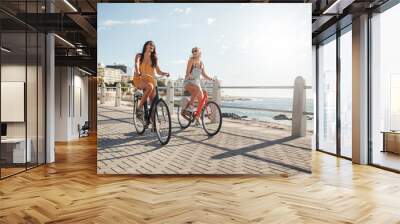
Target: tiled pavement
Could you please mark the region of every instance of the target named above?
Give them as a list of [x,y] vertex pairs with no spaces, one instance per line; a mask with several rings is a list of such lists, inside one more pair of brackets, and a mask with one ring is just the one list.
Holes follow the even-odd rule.
[[222,131],[210,139],[201,128],[191,127],[182,131],[174,118],[171,141],[165,146],[161,146],[155,134],[148,131],[143,135],[137,135],[133,124],[131,108],[126,106],[117,107],[98,105],[98,163],[97,173],[102,174],[261,174],[266,175],[270,174],[289,175],[301,172],[310,172],[311,164],[310,137],[299,138],[295,139],[291,137],[289,132],[283,130],[268,128],[255,122],[223,119]]

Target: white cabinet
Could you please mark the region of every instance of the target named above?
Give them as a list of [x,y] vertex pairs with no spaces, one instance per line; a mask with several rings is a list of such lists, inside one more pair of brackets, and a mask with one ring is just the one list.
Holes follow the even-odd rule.
[[[9,138],[5,139],[1,140],[2,147],[4,146],[8,148],[10,147],[12,150],[12,163],[20,163],[31,162],[32,153],[31,152],[31,147],[32,143],[31,139],[27,139],[26,143],[25,142],[25,138]],[[25,149],[25,145],[27,142],[26,152]]]

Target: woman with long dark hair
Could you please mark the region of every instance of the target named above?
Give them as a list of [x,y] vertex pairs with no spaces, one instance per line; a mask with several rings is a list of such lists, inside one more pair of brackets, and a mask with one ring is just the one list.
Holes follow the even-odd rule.
[[161,71],[158,65],[158,61],[156,49],[155,45],[153,41],[146,41],[142,49],[142,52],[137,54],[135,58],[134,66],[134,70],[133,85],[137,88],[143,90],[143,96],[138,106],[138,114],[142,114],[143,105],[149,97],[151,102],[154,98],[156,94],[155,89],[157,85],[157,81],[155,75],[155,73],[162,76],[169,76],[169,73]]

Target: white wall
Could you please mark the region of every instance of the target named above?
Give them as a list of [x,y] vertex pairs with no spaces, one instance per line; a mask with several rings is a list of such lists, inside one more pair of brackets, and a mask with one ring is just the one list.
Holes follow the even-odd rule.
[[[72,93],[76,95],[70,97],[76,102],[72,102],[71,105],[75,104],[71,111],[72,111],[71,127],[72,127],[71,133],[74,139],[79,137],[78,129],[77,127],[80,123],[81,127],[85,122],[86,121],[88,121],[88,78],[83,76],[79,72],[77,75],[77,70],[75,70],[74,81],[73,86],[74,84],[74,91],[76,91]],[[80,113],[79,108],[77,104],[79,104],[78,100],[80,100],[80,106],[81,111]],[[80,94],[80,99],[78,97]],[[77,92],[80,91],[80,93]],[[75,114],[74,112],[75,109]]]
[[360,164],[368,164],[368,37],[368,15],[364,14],[356,18],[353,18],[352,29],[352,144],[352,162]]
[[317,99],[317,91],[316,87],[317,83],[316,74],[317,76],[316,65],[316,52],[316,47],[314,44],[312,47],[312,86],[313,104],[313,114],[314,112],[313,121],[313,128],[312,145],[312,149],[315,150],[316,148],[316,135],[317,125],[316,121],[317,121],[316,117],[317,105],[316,103]]
[[69,118],[69,88],[70,82],[69,69],[66,67],[56,67],[55,70],[55,141],[67,141],[69,138],[69,126],[68,122]]
[[1,68],[2,70],[2,81],[18,81],[25,82],[25,77],[26,73],[25,68],[26,70],[25,63],[24,65],[12,64],[3,64]]
[[[25,82],[26,68],[24,63],[24,65],[16,64],[3,64],[1,67],[1,81],[12,81]],[[25,137],[25,122],[8,122],[7,132],[7,136],[10,137]],[[7,110],[7,108],[1,108],[1,110]]]
[[[29,139],[32,159],[35,163],[37,158],[39,163],[44,163],[45,155],[44,157],[45,143],[44,138],[45,132],[44,128],[45,124],[44,113],[44,103],[45,97],[44,82],[43,80],[44,76],[40,66],[38,67],[29,65],[14,63],[2,63],[1,70],[2,82],[24,82],[26,86],[26,98],[22,103],[23,104],[21,108],[1,107],[2,113],[16,113],[11,110],[19,110],[23,117],[26,111],[26,120],[24,116],[21,122],[7,122],[7,137],[12,138],[24,138],[25,136]],[[19,94],[24,95],[24,89],[19,90]],[[2,95],[2,98],[9,97],[6,95]],[[53,160],[47,160],[50,162]]]
[[[55,98],[55,141],[68,141],[79,138],[78,125],[83,125],[88,119],[88,78],[84,76],[80,71],[75,68],[69,67],[56,67],[56,80],[55,87],[56,85]],[[78,105],[81,105],[82,112],[80,113]],[[78,102],[80,98],[81,103]]]

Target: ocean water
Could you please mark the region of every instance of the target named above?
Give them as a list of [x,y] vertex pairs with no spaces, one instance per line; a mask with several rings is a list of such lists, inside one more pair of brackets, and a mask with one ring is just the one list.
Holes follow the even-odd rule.
[[[273,98],[251,97],[246,97],[246,99],[227,100],[223,100],[221,109],[223,113],[234,113],[240,116],[246,116],[250,119],[256,119],[256,120],[272,122],[291,126],[291,120],[275,120],[272,118],[276,115],[283,114],[290,118],[293,116],[289,113],[254,110],[242,109],[226,108],[222,106],[233,106],[238,107],[257,108],[269,109],[286,110],[292,110],[292,98]],[[313,99],[307,99],[306,104],[306,112],[313,112]],[[307,129],[313,129],[313,120],[307,120]]]

